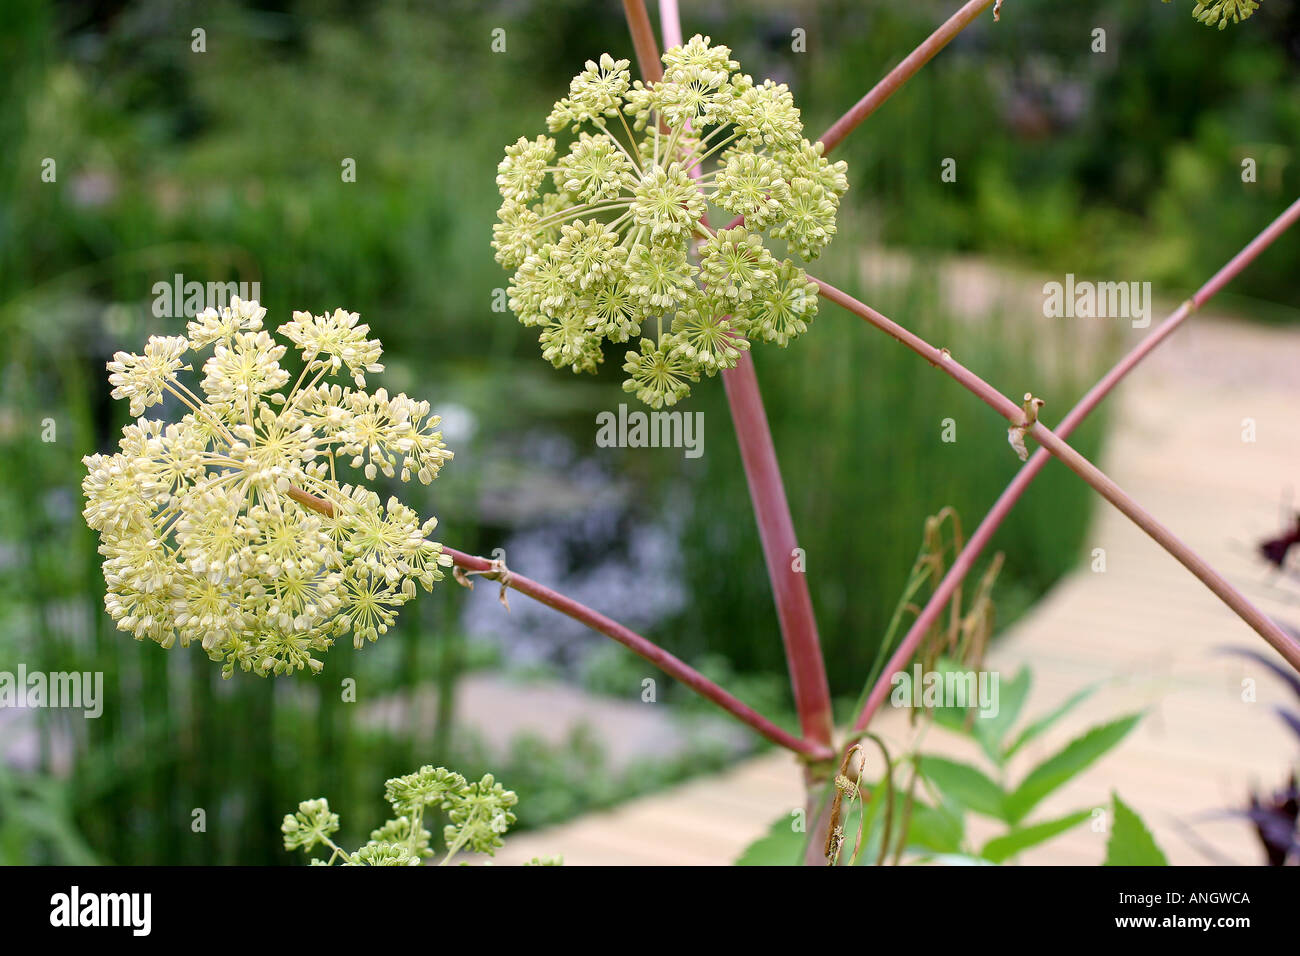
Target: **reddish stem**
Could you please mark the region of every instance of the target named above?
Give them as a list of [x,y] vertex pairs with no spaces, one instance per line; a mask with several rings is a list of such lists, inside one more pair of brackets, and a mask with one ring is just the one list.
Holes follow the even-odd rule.
[[820,139],[828,153],[917,72],[958,34],[992,4],[994,0],[970,0],[915,49],[846,113],[829,128]]
[[[833,752],[828,745],[796,738],[748,706],[681,660],[630,629],[598,612],[529,578],[508,570],[502,563],[475,556],[444,546],[443,550],[459,568],[480,574],[528,596],[615,640],[728,712],[774,743],[817,760],[833,758]],[[334,514],[334,503],[291,485],[285,493],[294,501],[328,517]]]
[[[804,738],[830,746],[833,733],[833,717],[829,686],[806,574],[794,570],[794,554],[798,544],[774,444],[753,363],[748,353],[741,353],[735,368],[722,371],[723,380],[774,597],[796,707]],[[670,48],[683,44],[677,0],[660,0],[660,17],[665,47]],[[689,173],[698,181],[703,172],[697,164]]]
[[1217,571],[1127,494],[1120,486],[1043,424],[1037,422],[1030,431],[1039,443],[1095,489],[1188,569],[1279,653],[1296,671],[1300,673],[1300,643],[1254,605]]
[[661,30],[666,50],[683,44],[681,23],[677,0],[660,0],[659,5]]
[[625,15],[632,38],[640,72],[646,83],[658,82],[662,77],[662,65],[660,61],[656,38],[643,0],[623,0]]
[[[973,22],[994,0],[970,0],[883,78],[847,112],[838,119],[820,138],[827,154],[836,147],[859,125],[926,64],[962,30]],[[736,215],[725,228],[729,229],[741,226],[745,220],[743,215]]]
[[[1113,481],[1041,423],[1036,423],[1030,431],[1041,445],[1082,478],[1135,523],[1206,585],[1300,672],[1300,645],[1247,599],[1192,550],[1130,497]],[[1019,406],[954,359],[947,351],[938,349],[870,307],[826,283],[814,279],[823,295],[900,341],[952,377],[1014,425],[1024,424],[1023,414]]]
[[[805,576],[793,571],[791,557],[797,541],[751,356],[744,352],[735,367],[722,375],[739,443],[774,594],[803,733],[808,738],[830,741],[832,716],[825,668]],[[992,0],[971,0],[914,50],[820,138],[828,152],[837,146],[846,136],[991,4]],[[661,75],[648,16],[641,0],[624,0],[643,75]],[[668,47],[682,42],[676,0],[661,0],[661,22]],[[739,215],[726,228],[732,228],[744,222]]]
[[[1050,458],[1052,453],[1040,448],[1021,469],[984,518],[954,562],[880,675],[854,725],[855,732],[865,729],[888,695],[893,675],[905,669],[922,641],[1002,522]],[[1078,426],[1137,365],[1181,325],[1196,309],[1205,304],[1283,233],[1300,219],[1300,200],[1297,200],[1163,322],[1126,355],[1072,408],[1055,431],[1063,438],[1068,437]]]
[[793,751],[818,760],[833,756],[830,747],[795,737],[745,704],[683,661],[627,627],[576,601],[516,572],[504,570],[500,564],[444,546],[442,551],[451,556],[456,565],[469,571],[480,572],[510,588],[528,596],[615,640],[737,718],[774,743]]
[[830,744],[833,724],[829,687],[806,575],[794,569],[794,556],[798,543],[753,363],[748,354],[742,352],[735,367],[722,373],[778,614],[795,700],[805,738]]

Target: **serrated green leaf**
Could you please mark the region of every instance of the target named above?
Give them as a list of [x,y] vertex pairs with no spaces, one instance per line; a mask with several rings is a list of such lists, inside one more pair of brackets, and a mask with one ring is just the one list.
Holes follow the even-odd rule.
[[1008,760],[1026,744],[1040,735],[1061,719],[1095,691],[1098,685],[1095,684],[1085,688],[1073,695],[1054,710],[1028,725],[1005,752],[1002,757],[1003,761]]
[[[999,681],[997,716],[982,716],[978,698],[978,673],[976,677],[976,687],[967,706],[941,706],[933,709],[936,723],[955,732],[974,738],[994,763],[1001,763],[1001,751],[997,744],[1014,723],[1027,698],[1032,679],[1027,668],[1023,668],[1010,682]],[[949,674],[964,675],[971,672],[949,659],[940,658],[933,671],[941,676],[946,688]]]
[[1056,819],[1024,827],[1015,828],[1006,833],[987,842],[980,852],[980,856],[994,863],[1001,863],[1027,849],[1045,842],[1086,820],[1091,814],[1091,810],[1081,810]]
[[1143,715],[1139,712],[1093,728],[1035,767],[1005,800],[1006,821],[1014,824],[1023,819],[1042,799],[1081,772],[1120,742],[1133,728]]
[[1113,823],[1104,866],[1168,866],[1168,862],[1149,831],[1135,811],[1122,802],[1116,793],[1112,792],[1113,812]]
[[1005,797],[1000,787],[977,768],[964,763],[928,755],[923,757],[920,764],[922,773],[944,795],[965,809],[998,819],[1005,819]]

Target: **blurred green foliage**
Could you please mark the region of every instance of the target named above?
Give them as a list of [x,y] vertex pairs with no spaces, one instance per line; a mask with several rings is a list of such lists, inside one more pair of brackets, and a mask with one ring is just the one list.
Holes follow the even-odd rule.
[[[109,706],[98,721],[41,713],[32,776],[2,790],[0,838],[9,861],[288,862],[264,837],[304,792],[328,794],[345,819],[371,819],[380,808],[371,783],[427,762],[495,772],[519,793],[529,823],[546,822],[714,764],[703,754],[614,783],[587,742],[550,752],[527,742],[492,766],[443,711],[437,726],[402,735],[366,727],[340,699],[339,679],[353,676],[365,700],[435,682],[447,694],[477,653],[460,632],[461,591],[451,584],[409,607],[399,630],[362,653],[336,647],[320,680],[221,682],[202,655],[135,645],[106,620],[95,541],[79,519],[81,455],[111,446],[126,414],[107,398],[103,361],[182,320],[152,316],[152,284],[171,279],[259,281],[272,317],[344,306],[361,311],[388,348],[385,385],[467,412],[475,427],[451,442],[458,458],[430,490],[405,493],[409,504],[439,516],[441,538],[467,551],[490,551],[516,531],[546,529],[561,511],[536,489],[565,486],[573,463],[537,453],[539,438],[558,435],[630,490],[624,507],[673,531],[685,601],[645,631],[765,707],[788,707],[782,652],[761,555],[720,382],[702,385],[687,408],[706,412],[707,452],[699,461],[594,447],[594,414],[623,402],[616,355],[594,381],[545,368],[531,333],[492,305],[507,281],[488,248],[502,147],[534,133],[583,60],[604,50],[632,57],[619,3],[592,0],[311,3],[280,0],[189,6],[158,0],[108,4],[7,0],[0,13],[0,508],[0,666],[104,671]],[[1017,311],[976,325],[948,314],[929,273],[907,286],[864,287],[858,252],[883,243],[930,255],[974,251],[1050,272],[1152,280],[1171,297],[1184,297],[1288,202],[1300,185],[1294,150],[1300,139],[1300,17],[1293,5],[1269,3],[1248,23],[1224,33],[1203,29],[1177,4],[1112,0],[1086,5],[1020,0],[967,31],[842,146],[852,178],[838,241],[815,271],[939,342],[1010,395],[1032,388],[1059,416],[1096,373],[1090,366],[1043,381],[1036,356],[1069,354],[1077,330]],[[825,306],[805,339],[757,359],[837,695],[855,695],[912,559],[923,518],[950,503],[974,523],[1016,469],[1000,423],[960,389],[854,318]],[[825,2],[688,5],[686,28],[730,44],[748,71],[792,83],[811,131],[821,130],[952,10],[951,0],[896,5]],[[1026,606],[1075,561],[1092,499],[1061,469],[1048,468],[994,542],[1008,554],[999,589],[1004,620]],[[1235,305],[1290,319],[1300,299],[1289,274],[1300,244],[1293,234],[1234,284]],[[599,661],[585,668],[590,686],[629,686]],[[207,838],[182,839],[196,809],[207,809]],[[1092,457],[1102,434],[1095,421],[1076,440]],[[1257,159],[1258,183],[1241,182],[1242,159]],[[943,418],[956,421],[957,443],[938,441]],[[49,810],[39,828],[21,823],[36,804]],[[576,569],[595,559],[570,547],[563,558]],[[940,181],[941,161],[957,160],[957,182]],[[1107,53],[1091,52],[1094,28],[1106,29]],[[491,52],[493,29],[506,30],[506,52]],[[57,182],[41,181],[44,159],[56,160]],[[356,160],[357,182],[342,182],[341,163]],[[191,51],[193,29],[205,30],[206,52]],[[793,30],[806,31],[807,52],[792,50]],[[57,426],[56,442],[39,440],[47,419]]]

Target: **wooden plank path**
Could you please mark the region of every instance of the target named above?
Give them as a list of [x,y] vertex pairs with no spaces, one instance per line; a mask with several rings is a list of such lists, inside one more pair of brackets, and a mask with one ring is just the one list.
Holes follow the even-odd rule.
[[[1087,727],[1139,709],[1148,715],[1119,748],[1039,806],[1030,821],[1086,807],[1106,807],[1113,789],[1143,816],[1173,864],[1214,863],[1203,847],[1238,863],[1261,863],[1262,854],[1247,823],[1211,816],[1224,807],[1243,805],[1250,786],[1278,787],[1299,756],[1300,748],[1273,712],[1273,705],[1296,703],[1278,679],[1256,664],[1217,654],[1223,645],[1255,649],[1281,660],[1186,571],[1113,509],[1100,502],[1084,553],[1105,549],[1105,572],[1094,572],[1086,559],[997,642],[989,663],[1006,680],[1027,663],[1036,679],[1025,714],[1042,714],[1088,683],[1103,682],[1102,688],[1058,727],[1020,753],[1010,776],[1014,780]],[[1253,554],[1255,542],[1283,530],[1279,508],[1286,489],[1300,496],[1300,330],[1245,325],[1201,314],[1176,334],[1113,397],[1112,427],[1101,464],[1116,481],[1266,611],[1285,623],[1300,624],[1300,587],[1269,572]],[[728,864],[774,820],[800,804],[801,796],[794,759],[779,752],[748,760],[726,772],[510,841],[498,862],[516,864],[537,855],[562,854],[567,864],[671,865]],[[1022,858],[1022,863],[1095,865],[1104,858],[1106,833],[1085,824]],[[936,729],[926,737],[924,751],[980,759],[963,742]],[[898,712],[885,712],[874,726],[895,748],[909,741],[909,728]],[[1256,702],[1243,702],[1243,680],[1255,681]],[[969,826],[977,838],[995,834],[996,826]],[[1254,441],[1242,440],[1253,422]]]

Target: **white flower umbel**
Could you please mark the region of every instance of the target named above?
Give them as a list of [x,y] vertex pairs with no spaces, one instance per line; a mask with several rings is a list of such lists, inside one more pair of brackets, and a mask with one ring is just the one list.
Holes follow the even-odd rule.
[[[228,678],[237,667],[263,676],[322,666],[316,654],[349,633],[357,648],[386,632],[419,584],[429,591],[451,561],[429,537],[436,525],[400,502],[338,478],[341,468],[429,483],[452,454],[445,447],[428,403],[365,388],[365,374],[382,372],[380,344],[353,312],[316,316],[300,311],[278,331],[299,349],[303,368],[288,392],[290,373],[280,366],[287,349],[261,328],[266,309],[234,297],[229,308],[207,310],[188,325],[188,337],[150,337],[141,356],[119,352],[108,365],[114,398],[128,398],[134,417],[171,395],[188,412],[171,423],[143,418],[125,428],[116,454],[85,457],[85,521],[100,534],[106,584],[105,606],[119,629],[167,647],[199,643]],[[196,394],[178,375],[194,368],[186,356],[211,347]],[[288,492],[306,492],[330,504],[328,517],[301,505]],[[357,388],[328,381],[345,370]]]
[[[794,261],[768,251],[773,239],[803,261],[815,258],[833,238],[839,200],[847,188],[846,164],[826,161],[821,145],[804,140],[800,115],[786,86],[740,74],[728,48],[698,36],[664,54],[664,79],[651,85],[631,81],[627,60],[589,61],[547,119],[552,134],[568,128],[579,135],[559,158],[552,137],[521,138],[507,150],[496,177],[503,201],[492,241],[499,263],[514,271],[509,305],[524,325],[538,327],[544,357],[558,368],[594,372],[605,342],[629,343],[624,388],[655,408],[673,404],[690,392],[690,382],[733,366],[752,339],[784,346],[804,331],[817,310],[816,287]],[[702,223],[709,203],[744,220],[744,226],[714,233]],[[555,191],[542,192],[549,176]]]

